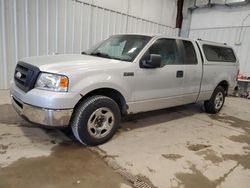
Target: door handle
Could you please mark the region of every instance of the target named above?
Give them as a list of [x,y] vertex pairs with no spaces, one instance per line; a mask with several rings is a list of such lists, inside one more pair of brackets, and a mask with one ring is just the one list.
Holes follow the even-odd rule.
[[179,78],[183,77],[184,75],[184,71],[179,70],[179,71],[176,72],[176,77]]

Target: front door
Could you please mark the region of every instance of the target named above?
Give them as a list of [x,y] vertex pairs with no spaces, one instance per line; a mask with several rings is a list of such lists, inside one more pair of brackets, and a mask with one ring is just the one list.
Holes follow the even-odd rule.
[[[180,52],[179,41],[174,39],[159,38],[151,45],[142,58],[137,62],[136,79],[135,93],[134,97],[135,101],[133,109],[134,112],[139,112],[158,109],[179,105],[180,105],[186,102],[181,100],[181,96],[183,92],[183,86],[184,66],[182,62],[183,61]],[[162,61],[162,66],[159,68],[141,68],[140,63],[148,58],[149,54],[156,54],[161,55]]]

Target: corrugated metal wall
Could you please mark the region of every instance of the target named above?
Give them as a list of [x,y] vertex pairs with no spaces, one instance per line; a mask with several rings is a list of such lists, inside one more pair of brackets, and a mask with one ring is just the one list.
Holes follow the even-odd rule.
[[193,10],[192,15],[191,24],[189,32],[189,37],[195,39],[200,38],[204,40],[208,40],[218,42],[226,43],[233,47],[236,52],[239,59],[240,65],[240,73],[250,77],[250,14],[250,4],[247,5],[238,7],[215,6],[210,8],[204,8]]
[[154,22],[119,12],[100,7],[87,3],[71,0],[0,0],[0,83],[0,89],[8,89],[9,83],[13,76],[13,72],[17,61],[23,57],[50,54],[54,52],[63,53],[79,53],[85,50],[97,42],[115,33],[133,32],[156,33],[166,34],[174,36],[178,34],[178,29]]

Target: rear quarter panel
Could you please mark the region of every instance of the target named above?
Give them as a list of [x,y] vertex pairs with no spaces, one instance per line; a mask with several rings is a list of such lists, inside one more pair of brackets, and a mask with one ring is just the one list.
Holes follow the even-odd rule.
[[230,93],[232,92],[236,85],[236,77],[238,69],[239,68],[235,65],[237,64],[221,63],[212,63],[214,64],[206,63],[208,64],[204,64],[204,69],[202,82],[201,89],[201,93],[199,99],[200,100],[206,100],[210,98],[214,90],[220,82],[225,80],[229,84],[228,91]]

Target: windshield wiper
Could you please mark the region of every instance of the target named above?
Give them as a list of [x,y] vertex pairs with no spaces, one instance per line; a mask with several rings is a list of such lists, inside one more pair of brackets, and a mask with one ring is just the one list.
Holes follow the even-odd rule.
[[90,53],[90,55],[101,57],[112,59],[111,56],[110,56],[107,54],[106,54],[99,52],[92,52],[94,53]]

